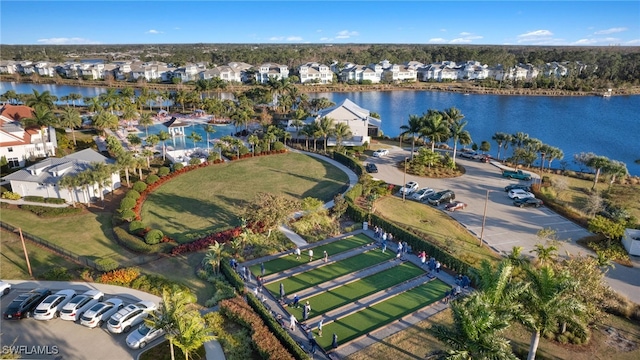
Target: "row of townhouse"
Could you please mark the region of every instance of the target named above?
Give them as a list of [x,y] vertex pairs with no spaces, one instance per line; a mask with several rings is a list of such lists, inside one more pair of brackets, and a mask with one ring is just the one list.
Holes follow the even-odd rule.
[[[530,81],[539,75],[561,77],[568,75],[570,64],[575,71],[583,72],[588,66],[582,63],[561,63],[555,62],[547,63],[541,68],[528,64],[520,64],[506,69],[500,64],[491,67],[476,61],[469,61],[462,63],[447,61],[425,64],[415,61],[410,61],[403,64],[394,64],[385,60],[375,64],[364,65],[348,63],[343,66],[336,62],[328,66],[315,62],[309,62],[297,67],[300,83],[314,83],[325,84],[332,83],[335,75],[341,82],[359,82],[368,81],[372,83],[389,82],[401,82],[492,79],[501,80],[521,80]],[[157,80],[165,82],[178,78],[182,82],[218,78],[227,82],[247,83],[253,81],[263,84],[273,78],[277,80],[288,78],[290,71],[287,65],[272,63],[265,63],[256,67],[242,62],[232,62],[226,65],[218,66],[208,69],[205,63],[188,64],[182,67],[177,67],[161,62],[124,61],[109,63],[95,63],[69,62],[58,64],[45,62],[17,61],[0,61],[0,73],[38,74],[42,76],[52,76],[59,74],[69,78],[85,77],[96,80],[109,77],[123,81],[134,81],[143,78],[149,81]]]

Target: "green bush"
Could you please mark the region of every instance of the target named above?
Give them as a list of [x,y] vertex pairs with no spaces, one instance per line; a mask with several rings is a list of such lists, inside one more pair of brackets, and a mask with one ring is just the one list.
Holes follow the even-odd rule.
[[173,289],[181,291],[190,297],[190,302],[195,302],[196,298],[189,288],[181,284],[172,281],[157,275],[145,275],[141,275],[131,282],[130,286],[131,288],[147,292],[161,297],[164,288]]
[[237,273],[237,272],[232,269],[225,257],[220,263],[222,272],[226,278],[229,283],[241,294],[245,294],[245,289],[244,282],[241,277]]
[[125,198],[131,198],[135,200],[136,200],[140,197],[140,193],[138,191],[131,189],[126,193]]
[[72,276],[68,273],[66,268],[58,267],[56,267],[49,270],[42,275],[42,276],[45,280],[54,281],[67,281],[71,280]]
[[143,223],[141,221],[135,220],[133,221],[131,221],[129,225],[129,233],[136,235],[140,233],[139,232],[145,228]]
[[44,197],[40,196],[25,196],[23,199],[24,201],[35,202],[43,203],[45,202]]
[[124,210],[129,210],[134,208],[136,204],[136,200],[132,198],[126,197],[121,200],[121,202],[118,211],[121,212],[126,211]]
[[45,198],[44,201],[45,203],[56,204],[65,204],[66,202],[66,200],[61,198],[54,198],[48,197],[50,198]]
[[123,211],[122,211],[120,215],[121,219],[125,221],[129,222],[133,221],[136,217],[136,213],[132,210],[131,209],[127,209]]
[[175,163],[173,166],[173,171],[178,171],[184,168],[184,165],[181,163]]
[[147,188],[147,184],[142,181],[137,181],[133,186],[132,188],[139,193],[142,193]]
[[277,141],[273,144],[272,148],[273,150],[278,151],[284,150],[286,148],[284,144],[282,142],[278,141]]
[[160,178],[161,177],[168,175],[170,172],[170,168],[166,167],[160,167],[157,174]]
[[149,185],[154,183],[158,181],[159,179],[160,178],[156,175],[152,174],[153,175],[149,175],[145,180],[145,182]]
[[119,267],[119,263],[116,261],[112,259],[108,258],[102,258],[95,261],[96,266],[98,271],[106,272],[117,269]]
[[2,198],[12,200],[17,200],[21,199],[21,195],[18,194],[10,191],[6,191],[2,193]]
[[160,243],[164,236],[163,232],[161,230],[157,229],[151,229],[145,236],[145,242],[149,245],[154,245]]
[[80,208],[67,207],[61,208],[56,208],[48,207],[33,205],[21,205],[21,209],[29,211],[39,216],[44,217],[52,217],[69,215],[81,213],[82,209]]
[[189,165],[197,165],[201,164],[201,162],[200,158],[194,157],[189,160]]
[[145,254],[154,252],[154,248],[147,244],[140,238],[136,236],[129,234],[127,231],[120,227],[114,227],[113,229],[116,239],[121,245],[130,250],[137,253],[141,253]]
[[236,294],[234,289],[228,282],[219,280],[220,279],[213,278],[210,282],[214,285],[215,291],[212,298],[206,301],[205,306],[208,307],[212,307],[218,304],[219,301],[226,299],[233,298]]

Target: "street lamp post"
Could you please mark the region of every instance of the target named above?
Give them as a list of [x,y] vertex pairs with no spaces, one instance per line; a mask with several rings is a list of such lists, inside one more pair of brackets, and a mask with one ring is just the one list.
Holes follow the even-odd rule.
[[33,277],[33,275],[28,254],[25,243],[23,235],[21,228],[16,229],[18,230],[14,230],[14,232],[18,232],[19,233],[23,249],[27,265],[30,276]]
[[482,224],[481,232],[480,237],[480,241],[479,246],[482,247],[484,231],[485,227],[486,217],[487,208],[489,193],[489,189],[488,191],[487,189],[486,194],[484,209]]
[[405,157],[404,162],[404,168],[403,183],[403,187],[401,188],[402,194],[402,201],[405,202],[406,194],[406,190],[404,187],[406,183],[407,162],[407,157]]

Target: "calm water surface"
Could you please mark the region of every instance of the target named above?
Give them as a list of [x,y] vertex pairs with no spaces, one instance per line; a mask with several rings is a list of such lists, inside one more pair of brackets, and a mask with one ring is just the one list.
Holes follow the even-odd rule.
[[[608,98],[594,97],[504,96],[422,91],[376,91],[374,92],[330,93],[309,94],[310,98],[325,97],[337,103],[347,98],[364,108],[380,114],[382,119],[382,130],[384,134],[393,137],[399,135],[401,125],[406,124],[410,114],[420,115],[430,109],[442,110],[454,106],[462,112],[468,122],[467,128],[474,142],[479,144],[485,140],[491,143],[491,154],[496,155],[498,145],[490,139],[495,132],[514,133],[520,131],[563,150],[569,168],[577,169],[573,162],[573,154],[581,152],[592,152],[626,163],[631,174],[640,176],[640,164],[634,164],[635,159],[640,159],[640,96],[619,96]],[[78,92],[85,97],[93,97],[105,92],[105,88],[71,86],[63,85],[39,85],[5,82],[0,82],[0,94],[12,89],[18,93],[31,93],[33,88],[41,92],[47,90],[59,97]],[[556,160],[553,167],[560,167],[560,162]]]

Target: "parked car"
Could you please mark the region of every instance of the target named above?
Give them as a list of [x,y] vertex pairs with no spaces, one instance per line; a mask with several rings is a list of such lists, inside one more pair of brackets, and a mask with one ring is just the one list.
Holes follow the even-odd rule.
[[3,314],[4,319],[12,319],[16,320],[31,316],[31,311],[45,298],[51,294],[51,290],[44,288],[36,288],[27,293],[18,295],[9,305]]
[[520,199],[531,198],[535,198],[534,194],[531,193],[521,189],[513,189],[508,192],[508,196],[512,199]]
[[400,194],[402,194],[409,195],[415,191],[419,188],[419,184],[418,183],[414,181],[411,181],[406,184],[400,189]]
[[59,291],[54,294],[47,296],[35,309],[33,313],[34,319],[39,320],[50,320],[54,318],[59,316],[59,311],[70,301],[76,296],[76,291],[69,289]]
[[475,152],[461,152],[459,156],[460,157],[470,159],[474,159],[475,156],[480,155]]
[[455,194],[453,191],[449,190],[445,190],[436,193],[428,197],[428,202],[432,205],[438,206],[442,203],[446,202],[450,202],[454,200],[455,198]]
[[89,290],[75,297],[65,305],[64,305],[60,311],[60,318],[63,320],[77,321],[84,313],[92,307],[99,302],[103,300],[104,294],[97,290]]
[[523,190],[527,192],[530,192],[531,190],[530,186],[525,184],[511,184],[507,186],[504,189],[505,192],[509,192],[511,190],[515,189],[519,189]]
[[434,194],[435,192],[433,189],[426,187],[418,190],[414,192],[411,196],[411,198],[418,201],[422,201],[426,199],[430,196]]
[[373,154],[374,157],[381,157],[385,156],[389,154],[389,151],[386,149],[380,149],[373,152]]
[[513,203],[514,205],[522,208],[523,207],[539,207],[543,205],[543,201],[539,199],[535,198],[524,198],[522,199],[515,199]]
[[507,170],[503,170],[502,175],[503,177],[507,177],[508,178],[529,181],[531,180],[531,175],[528,173],[526,173],[521,170],[513,171]]
[[460,201],[453,201],[455,202],[451,202],[445,205],[445,209],[449,211],[453,212],[457,210],[461,210],[466,208],[467,206],[467,204]]
[[0,296],[3,296],[8,294],[11,290],[11,284],[8,283],[4,281],[0,281]]
[[492,159],[492,157],[488,154],[483,154],[479,155],[475,158],[481,162],[487,163],[491,161]]
[[108,300],[96,304],[84,313],[81,317],[81,324],[90,328],[94,328],[102,325],[104,321],[109,319],[114,313],[122,309],[123,305],[123,301],[117,298],[112,298]]
[[368,173],[377,173],[378,171],[378,169],[376,165],[372,163],[367,163],[365,168]]
[[111,316],[107,325],[107,329],[112,333],[116,334],[129,331],[133,327],[141,323],[149,314],[157,308],[157,305],[149,301],[141,301],[134,304],[130,304]]
[[126,341],[127,345],[133,349],[141,349],[145,347],[149,343],[161,336],[166,332],[161,328],[156,329],[148,326],[143,322],[136,330],[127,336]]

